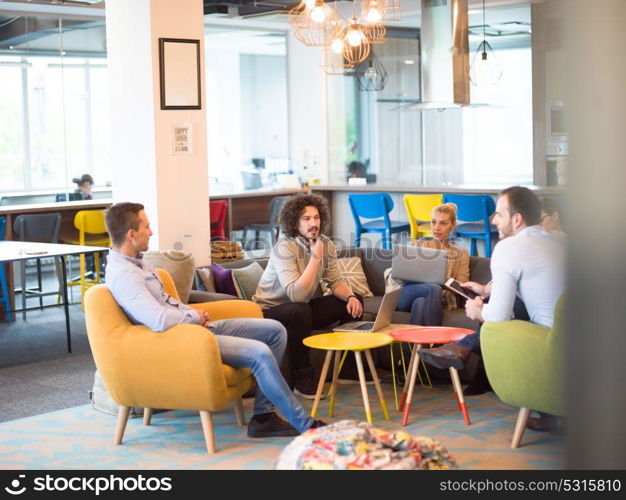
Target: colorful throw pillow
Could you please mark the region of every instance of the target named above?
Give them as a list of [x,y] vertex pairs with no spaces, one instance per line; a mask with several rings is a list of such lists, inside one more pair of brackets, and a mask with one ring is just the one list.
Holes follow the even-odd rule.
[[199,290],[214,293],[216,292],[216,288],[215,281],[210,268],[198,268],[196,271],[198,276],[200,280],[201,285],[196,281]]
[[211,272],[215,281],[216,292],[221,293],[238,296],[233,280],[232,274],[232,270],[223,268],[217,264],[211,264]]
[[195,263],[192,254],[187,252],[180,252],[172,250],[168,251],[151,251],[143,254],[144,259],[155,268],[165,269],[172,277],[174,284],[182,302],[186,304],[188,303],[195,272]]
[[253,263],[243,268],[235,269],[232,270],[233,281],[239,298],[246,300],[250,300],[254,294],[264,272],[262,267],[256,262]]
[[[373,294],[368,285],[367,281],[360,258],[355,256],[337,259],[338,266],[343,278],[351,288],[353,292],[359,294],[362,298],[372,297]],[[321,285],[324,295],[329,295],[331,291],[323,281]]]

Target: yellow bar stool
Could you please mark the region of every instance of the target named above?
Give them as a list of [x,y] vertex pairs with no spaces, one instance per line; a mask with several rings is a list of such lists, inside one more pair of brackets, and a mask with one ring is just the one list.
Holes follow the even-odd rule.
[[437,206],[443,203],[443,194],[405,194],[403,198],[407,213],[409,218],[410,230],[410,237],[413,239],[426,236],[432,236],[431,224],[432,210]]
[[389,345],[393,339],[385,334],[357,332],[333,332],[306,337],[302,342],[308,347],[327,351],[318,386],[315,399],[311,413],[312,418],[316,416],[333,352],[334,352],[334,364],[332,382],[330,393],[329,416],[333,417],[337,389],[341,355],[342,351],[353,351],[355,356],[367,421],[372,425],[372,418],[361,352],[364,352],[367,362],[369,366],[385,419],[389,421],[389,417],[382,389],[371,354],[370,349]]
[[[76,213],[74,221],[74,225],[79,232],[78,238],[63,238],[63,243],[85,246],[94,246],[109,247],[111,243],[106,229],[104,217],[104,210],[83,210]],[[92,279],[87,279],[85,255],[80,253],[80,280],[77,282],[70,282],[67,286],[80,286],[81,290],[81,301],[84,311],[84,296],[87,289],[96,284],[100,284],[100,254],[94,253],[94,262],[95,272]]]

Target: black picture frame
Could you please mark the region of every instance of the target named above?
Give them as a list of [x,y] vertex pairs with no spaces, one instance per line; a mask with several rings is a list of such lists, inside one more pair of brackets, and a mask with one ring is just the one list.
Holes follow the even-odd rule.
[[159,38],[160,91],[161,110],[178,110],[201,109],[201,73],[200,50],[200,40],[168,38]]

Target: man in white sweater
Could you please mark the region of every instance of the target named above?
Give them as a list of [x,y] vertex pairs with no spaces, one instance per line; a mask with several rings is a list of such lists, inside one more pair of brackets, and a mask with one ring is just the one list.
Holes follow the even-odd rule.
[[[516,186],[503,190],[500,194],[493,220],[498,229],[500,241],[495,247],[491,261],[492,282],[486,286],[471,281],[461,284],[479,295],[465,304],[466,314],[469,318],[484,322],[508,321],[514,317],[514,304],[518,296],[526,307],[531,322],[552,328],[555,305],[559,297],[565,290],[565,233],[544,230],[538,225],[541,217],[541,203],[535,194],[527,188]],[[428,363],[439,368],[453,367],[461,370],[471,352],[480,354],[480,327],[476,332],[455,343],[420,351],[420,356]]]

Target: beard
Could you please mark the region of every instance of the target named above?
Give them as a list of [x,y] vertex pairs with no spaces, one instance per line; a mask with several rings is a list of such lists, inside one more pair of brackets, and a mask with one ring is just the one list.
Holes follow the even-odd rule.
[[318,238],[320,234],[319,227],[314,227],[307,229],[306,233],[300,233],[303,238],[312,239]]
[[513,235],[513,229],[511,225],[506,226],[501,228],[498,228],[499,239],[504,239]]

